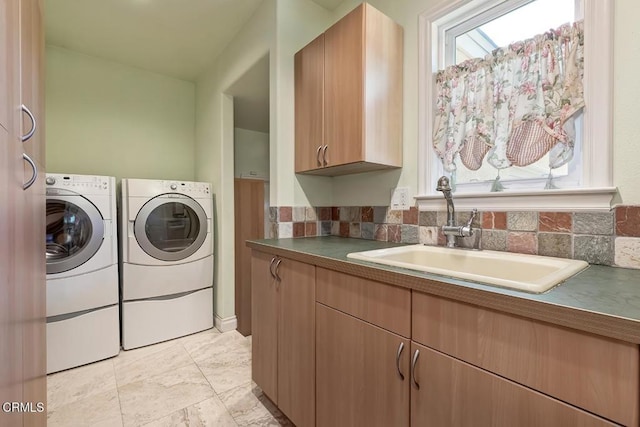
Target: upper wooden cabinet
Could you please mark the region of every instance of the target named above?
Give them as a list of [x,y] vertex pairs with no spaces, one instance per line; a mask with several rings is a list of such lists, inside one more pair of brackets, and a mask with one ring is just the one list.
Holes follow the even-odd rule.
[[369,4],[363,3],[314,40],[295,55],[295,102],[296,172],[333,176],[402,166],[402,90],[403,28]]

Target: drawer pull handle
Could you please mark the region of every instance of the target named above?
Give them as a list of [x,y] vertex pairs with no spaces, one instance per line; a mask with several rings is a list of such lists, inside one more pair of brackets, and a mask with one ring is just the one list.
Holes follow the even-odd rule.
[[317,147],[316,157],[318,166],[322,167],[323,165],[322,160],[320,158],[320,154],[322,147],[322,145],[321,145]]
[[21,137],[21,142],[25,142],[31,138],[35,132],[36,130],[36,121],[34,116],[28,108],[23,104],[21,106],[22,111],[26,113],[29,117],[31,121],[31,128],[26,134]]
[[325,145],[323,149],[323,160],[325,168],[327,166],[328,166],[327,152],[328,146],[329,145]]
[[404,344],[405,343],[401,342],[398,348],[396,359],[397,371],[402,381],[403,380],[404,382],[404,376],[400,369],[400,359],[402,352],[404,348]]
[[419,356],[419,350],[416,349],[416,350],[412,359],[411,370],[413,383],[418,390],[420,386],[416,380],[415,375],[416,366],[417,360]]

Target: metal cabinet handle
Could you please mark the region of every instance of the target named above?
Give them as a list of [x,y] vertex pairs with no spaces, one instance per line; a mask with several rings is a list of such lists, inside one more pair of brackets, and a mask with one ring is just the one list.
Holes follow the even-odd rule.
[[404,348],[404,342],[401,342],[398,348],[396,359],[397,371],[402,381],[405,377],[404,376],[400,369],[400,360],[401,354]]
[[325,145],[323,149],[323,160],[325,168],[327,165],[328,167],[327,153],[328,145]]
[[31,121],[31,128],[26,134],[21,137],[21,142],[25,142],[31,138],[35,132],[36,130],[36,121],[34,116],[28,108],[23,104],[21,106],[22,111],[26,113],[29,117]]
[[282,261],[282,259],[278,259],[275,265],[275,277],[278,282],[281,282],[282,280],[278,273],[279,266]]
[[411,370],[412,377],[412,381],[416,388],[419,390],[420,386],[416,380],[415,377],[416,363],[419,356],[419,351],[417,348],[412,359]]
[[323,165],[322,161],[320,157],[320,153],[322,149],[323,146],[321,145],[319,146],[318,147],[316,153],[316,158],[318,166],[322,167]]
[[276,259],[275,255],[271,260],[269,269],[270,271],[271,277],[274,279],[276,279],[276,277],[273,270],[273,266]]
[[30,178],[28,182],[23,185],[23,190],[26,190],[34,184],[37,178],[38,172],[37,167],[35,163],[27,154],[23,153],[23,159],[27,161],[29,163],[32,168],[33,173],[31,178]]

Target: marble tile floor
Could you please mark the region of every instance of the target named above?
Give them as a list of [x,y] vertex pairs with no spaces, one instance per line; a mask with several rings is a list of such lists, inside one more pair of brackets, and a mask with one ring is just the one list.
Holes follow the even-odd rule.
[[50,375],[47,379],[48,398],[47,413],[48,427],[79,427],[88,426],[97,427],[140,426],[159,427],[190,426],[269,426],[292,425],[262,393],[251,379],[251,339],[244,337],[236,331],[220,333],[216,328],[192,335],[142,348],[122,352],[113,358]]

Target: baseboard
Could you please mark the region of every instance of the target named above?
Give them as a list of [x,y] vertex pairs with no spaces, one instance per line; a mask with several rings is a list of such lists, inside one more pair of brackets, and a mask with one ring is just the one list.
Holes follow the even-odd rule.
[[224,319],[216,315],[215,318],[215,327],[221,332],[226,332],[234,330],[237,328],[237,318],[235,315]]

